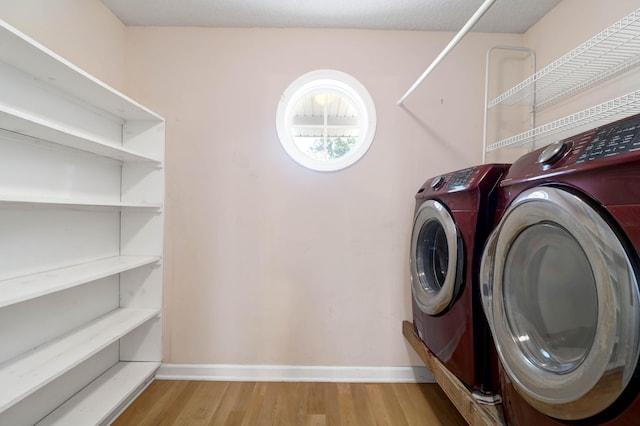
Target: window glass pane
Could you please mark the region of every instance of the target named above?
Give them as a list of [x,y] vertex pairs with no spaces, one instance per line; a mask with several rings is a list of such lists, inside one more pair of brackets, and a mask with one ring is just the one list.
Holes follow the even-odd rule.
[[535,365],[543,369],[561,374],[572,371],[585,359],[594,341],[598,313],[596,285],[589,261],[579,244],[564,228],[552,223],[541,223],[529,227],[516,237],[508,253],[504,272],[503,293],[505,312],[510,330],[524,355]]
[[310,92],[297,102],[293,110],[293,117],[291,130],[295,145],[302,152],[311,158],[321,161],[330,161],[344,156],[357,144],[359,132],[358,114],[353,100],[349,96],[328,88],[319,88]]

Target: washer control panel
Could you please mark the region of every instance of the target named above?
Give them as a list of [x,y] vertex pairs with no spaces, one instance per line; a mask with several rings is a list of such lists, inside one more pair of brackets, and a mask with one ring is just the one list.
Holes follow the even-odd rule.
[[594,136],[578,138],[574,143],[574,150],[580,153],[574,164],[579,164],[636,151],[640,151],[640,116],[636,116],[598,128],[584,135],[585,136]]

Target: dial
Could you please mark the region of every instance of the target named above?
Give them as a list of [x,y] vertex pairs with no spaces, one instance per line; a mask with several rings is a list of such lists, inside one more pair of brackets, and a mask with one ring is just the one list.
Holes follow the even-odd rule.
[[542,166],[549,167],[558,161],[562,157],[569,147],[569,143],[561,140],[553,143],[546,147],[541,153],[538,158],[537,162],[541,164]]
[[438,176],[433,179],[430,186],[433,190],[440,188],[444,182],[444,177],[442,176]]

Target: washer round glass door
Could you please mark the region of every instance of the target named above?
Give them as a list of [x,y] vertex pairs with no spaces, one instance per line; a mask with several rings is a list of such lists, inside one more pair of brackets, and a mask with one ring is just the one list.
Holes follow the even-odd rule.
[[481,270],[483,302],[503,366],[520,394],[533,406],[550,416],[567,420],[585,419],[601,412],[618,398],[630,380],[637,364],[640,351],[640,298],[635,274],[625,250],[614,230],[600,214],[578,196],[561,189],[550,187],[539,187],[524,192],[512,203],[491,236],[485,250]]
[[410,256],[411,278],[413,296],[419,308],[428,315],[439,315],[446,311],[454,301],[461,285],[458,268],[462,261],[462,249],[455,224],[451,216],[443,204],[435,200],[426,200],[419,208],[415,216],[411,243]]

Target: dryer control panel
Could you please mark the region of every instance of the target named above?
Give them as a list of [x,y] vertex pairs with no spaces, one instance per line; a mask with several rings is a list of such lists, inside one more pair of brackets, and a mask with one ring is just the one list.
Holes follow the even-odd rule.
[[473,184],[474,178],[478,176],[483,171],[483,167],[475,167],[461,170],[438,176],[427,182],[417,193],[420,194],[427,190],[432,193],[443,192],[454,192],[468,188]]
[[423,198],[431,196],[437,196],[448,193],[456,193],[470,191],[480,187],[484,188],[485,185],[495,185],[494,181],[505,174],[509,167],[507,164],[484,164],[443,174],[430,179],[426,181],[416,194],[416,198]]
[[449,191],[451,190],[462,189],[466,187],[471,179],[472,179],[473,175],[478,173],[480,169],[472,168],[468,168],[470,169],[461,170],[451,174],[444,187],[445,190]]

